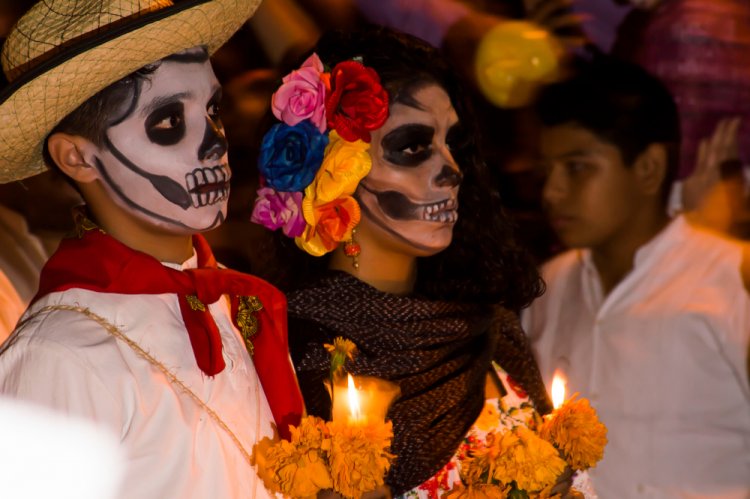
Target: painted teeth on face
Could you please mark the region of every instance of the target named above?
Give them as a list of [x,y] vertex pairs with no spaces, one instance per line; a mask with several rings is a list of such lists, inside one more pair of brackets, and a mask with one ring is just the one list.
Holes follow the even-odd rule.
[[422,220],[427,221],[445,223],[455,223],[457,220],[457,202],[454,198],[448,200],[422,206],[421,215]]
[[199,205],[199,197],[197,193],[192,191],[196,186],[196,178],[194,172],[186,174],[186,179],[187,189],[190,194],[193,207],[197,208]]
[[[186,181],[193,205],[193,207],[197,208],[223,201],[228,197],[229,190],[227,185],[228,175],[225,168],[221,166],[217,166],[212,168],[203,168],[197,169],[186,175]],[[213,186],[210,188],[204,188],[208,185]]]

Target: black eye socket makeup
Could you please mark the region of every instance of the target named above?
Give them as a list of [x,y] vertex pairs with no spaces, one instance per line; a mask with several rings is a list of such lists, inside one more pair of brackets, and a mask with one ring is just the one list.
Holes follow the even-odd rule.
[[216,123],[220,123],[220,114],[222,95],[221,88],[216,90],[216,91],[208,102],[207,109],[209,115]]
[[432,142],[435,131],[432,127],[419,124],[407,124],[396,128],[385,135],[381,141],[381,146],[383,150],[383,156],[385,160],[396,165],[410,167],[417,166],[428,159],[432,154]]
[[465,128],[461,126],[460,121],[452,126],[450,128],[446,136],[446,143],[452,151],[456,152],[466,148],[470,143],[470,138]]
[[177,101],[166,104],[150,113],[145,122],[145,128],[147,136],[153,143],[164,146],[177,144],[185,135],[184,106],[182,102]]

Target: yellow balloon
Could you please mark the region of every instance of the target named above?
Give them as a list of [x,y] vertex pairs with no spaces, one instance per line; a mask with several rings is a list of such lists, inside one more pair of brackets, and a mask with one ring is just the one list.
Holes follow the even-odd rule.
[[530,103],[541,85],[555,81],[559,73],[562,48],[553,35],[537,25],[526,21],[507,21],[499,24],[485,35],[479,45],[475,59],[475,72],[479,87],[486,98],[495,105],[506,108],[520,107]]

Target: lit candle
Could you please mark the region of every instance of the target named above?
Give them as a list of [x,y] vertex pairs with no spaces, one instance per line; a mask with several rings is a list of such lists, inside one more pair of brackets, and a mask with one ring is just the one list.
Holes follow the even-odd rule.
[[559,370],[554,373],[551,389],[551,395],[554,409],[560,408],[563,404],[565,400],[566,384],[566,378]]
[[332,415],[333,421],[344,421],[349,424],[358,425],[363,425],[371,423],[378,424],[384,424],[388,408],[394,397],[398,395],[399,389],[397,385],[376,378],[366,377],[354,377],[349,373],[345,383],[343,377],[333,386],[333,406]]
[[366,419],[361,411],[360,401],[361,397],[355,385],[353,377],[349,373],[348,376],[347,396],[349,411],[349,423],[364,423]]

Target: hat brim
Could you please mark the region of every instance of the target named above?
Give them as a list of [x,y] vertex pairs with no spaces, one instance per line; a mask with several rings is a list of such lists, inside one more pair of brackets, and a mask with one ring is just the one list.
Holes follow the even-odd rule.
[[43,147],[47,136],[60,121],[88,99],[106,87],[146,65],[183,50],[201,45],[207,46],[210,54],[214,54],[253,14],[262,0],[187,0],[153,13],[142,16],[127,25],[88,40],[75,51],[67,51],[60,56],[46,61],[27,76],[15,81],[0,93],[0,183],[23,179],[43,172],[46,168],[43,158]]

